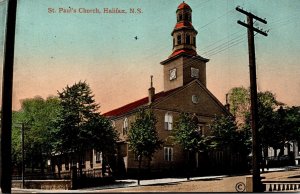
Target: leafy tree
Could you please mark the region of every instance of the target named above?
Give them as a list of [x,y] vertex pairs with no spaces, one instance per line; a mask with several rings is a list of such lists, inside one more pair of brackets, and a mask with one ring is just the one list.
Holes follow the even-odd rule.
[[[138,170],[140,173],[140,171],[142,160],[143,157],[147,157],[150,164],[151,159],[156,151],[157,149],[161,148],[162,142],[159,138],[156,129],[156,123],[157,121],[152,111],[142,109],[137,113],[136,118],[136,120],[132,123],[128,135],[129,146],[138,157],[139,167],[138,165]],[[138,184],[140,184],[140,175],[138,175]]]
[[187,169],[188,167],[188,175],[187,179],[189,179],[190,169],[189,170],[190,164],[190,155],[195,153],[201,150],[206,150],[208,147],[208,143],[209,139],[205,137],[204,136],[199,129],[198,124],[194,119],[192,115],[185,113],[181,113],[178,120],[175,123],[174,127],[173,136],[175,143],[177,143],[182,146],[182,148],[186,151],[188,160]]
[[237,124],[242,127],[242,124],[245,123],[245,115],[250,112],[250,95],[249,90],[243,87],[234,87],[228,92],[229,96],[230,111],[232,114],[236,119]]
[[13,111],[12,116],[12,121],[13,125],[12,126],[12,164],[14,167],[18,167],[18,171],[21,172],[22,155],[21,135],[21,125],[16,122],[20,120],[20,113],[16,111]]
[[279,132],[280,134],[278,140],[279,143],[276,148],[281,150],[280,154],[278,155],[282,155],[284,146],[290,141],[295,141],[299,142],[300,138],[300,112],[300,108],[298,107],[287,107],[283,108],[282,105],[274,114],[274,118],[275,124],[274,122],[275,127],[279,128]]
[[222,115],[220,116],[216,116],[210,126],[212,138],[211,141],[211,147],[215,149],[220,150],[228,149],[232,152],[241,154],[245,157],[246,156],[250,153],[251,148],[250,135],[251,135],[249,129],[238,129],[237,125],[233,117],[229,116]]
[[[115,145],[116,135],[106,119],[102,117],[98,111],[99,105],[95,101],[90,86],[85,82],[80,81],[71,86],[68,86],[58,93],[60,100],[60,104],[62,108],[60,118],[57,123],[58,129],[56,134],[58,139],[57,150],[62,153],[73,154],[77,157],[77,161],[80,165],[83,161],[86,151],[95,148],[102,149],[98,151],[103,151],[104,148],[112,150],[114,145]],[[80,174],[82,175],[82,166],[79,165]]]
[[[102,169],[106,169],[106,164],[112,159],[113,159],[116,152],[116,143],[118,140],[119,134],[118,136],[117,132],[112,126],[111,122],[106,118],[98,114],[95,114],[85,126],[87,131],[90,131],[89,135],[85,138],[88,138],[90,142],[90,148],[96,149],[98,151],[102,152],[103,160],[102,165]],[[102,171],[103,175],[106,171]],[[112,168],[115,166],[111,166]]]
[[44,172],[45,162],[51,155],[54,145],[55,140],[54,137],[55,130],[54,123],[56,120],[60,110],[59,99],[55,97],[49,97],[45,100],[40,97],[35,97],[35,98],[23,100],[21,106],[21,110],[13,113],[12,141],[12,150],[13,162],[17,165],[19,165],[21,161],[21,123],[25,125],[24,130],[25,136],[24,140],[26,156],[27,163],[31,165],[33,171],[34,167],[41,166],[42,173]]
[[[258,118],[259,144],[264,154],[264,158],[268,157],[267,156],[267,150],[269,146],[275,149],[275,150],[280,149],[281,151],[279,155],[283,154],[283,149],[287,142],[295,140],[296,134],[300,134],[298,132],[297,121],[299,117],[295,107],[291,108],[286,106],[283,108],[284,104],[278,101],[273,93],[269,91],[263,92],[258,92]],[[230,102],[230,107],[233,107],[232,114],[237,115],[236,119],[238,122],[242,120],[241,124],[241,128],[250,128],[250,121],[251,121],[249,108],[250,104],[249,100],[250,98],[249,91],[248,91],[241,87],[237,88],[233,88],[229,94]],[[237,106],[233,103],[238,99],[240,108],[234,108]]]

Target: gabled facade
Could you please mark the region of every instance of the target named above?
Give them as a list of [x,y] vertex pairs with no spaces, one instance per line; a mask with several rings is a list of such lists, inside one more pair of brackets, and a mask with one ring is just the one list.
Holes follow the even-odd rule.
[[[120,140],[118,149],[117,166],[116,171],[121,172],[121,171],[128,172],[131,170],[137,169],[138,165],[137,159],[135,155],[129,148],[127,140],[127,135],[130,128],[130,124],[135,121],[135,115],[140,108],[151,109],[157,120],[156,128],[160,139],[164,141],[162,148],[155,153],[151,163],[151,169],[155,171],[161,171],[177,169],[182,169],[186,162],[186,156],[182,149],[179,145],[175,145],[171,137],[175,122],[181,113],[189,113],[193,115],[198,122],[199,129],[203,135],[209,135],[210,133],[208,126],[216,115],[229,114],[225,108],[213,94],[206,88],[206,64],[209,60],[204,58],[197,54],[196,49],[196,37],[197,33],[192,24],[192,10],[189,5],[183,2],[178,7],[176,13],[177,21],[171,35],[173,39],[173,47],[171,55],[165,60],[160,63],[163,67],[164,81],[164,91],[156,93],[152,83],[152,75],[151,78],[151,84],[148,90],[148,96],[108,112],[102,115],[110,118],[115,128],[120,133]],[[199,153],[194,158],[194,167],[199,169],[207,167],[208,163],[207,159],[203,154]]]

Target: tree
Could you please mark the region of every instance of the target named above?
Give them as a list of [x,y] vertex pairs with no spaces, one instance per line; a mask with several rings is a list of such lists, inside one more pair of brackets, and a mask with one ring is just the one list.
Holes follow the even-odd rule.
[[13,161],[16,166],[19,166],[21,161],[21,124],[24,124],[25,141],[25,145],[26,157],[27,162],[32,168],[32,170],[39,165],[43,174],[46,160],[50,158],[54,145],[55,140],[54,135],[56,129],[54,124],[58,116],[60,110],[59,99],[56,97],[49,97],[45,100],[40,97],[34,97],[36,98],[26,99],[22,101],[20,111],[14,112],[13,115],[12,138],[12,151]]
[[[234,170],[248,170],[248,155],[250,155],[252,142],[251,141],[251,131],[247,124],[243,128],[239,128],[234,118],[230,115],[219,115],[221,116],[216,116],[212,122],[209,126],[211,133],[211,142],[210,147],[214,150],[223,152],[223,161],[228,168]],[[239,162],[239,166],[231,165],[237,162]]]
[[[290,141],[293,141],[297,135],[298,128],[293,126],[297,126],[297,118],[298,118],[296,109],[286,106],[283,108],[284,104],[280,102],[276,99],[276,95],[269,91],[258,92],[258,120],[259,144],[264,154],[264,159],[266,159],[268,147],[271,147],[276,150],[279,149],[281,150],[279,155],[282,155],[284,146]],[[249,105],[249,93],[245,89],[241,87],[242,88],[235,88],[231,90],[229,98],[234,99],[239,99],[239,103],[240,109],[236,109],[235,108],[236,112],[231,112],[235,115],[241,115],[240,118],[244,118],[241,124],[242,128],[250,128],[250,110],[248,109]],[[231,107],[236,105],[230,104]],[[233,99],[230,103],[234,103]],[[238,116],[236,119],[239,120]],[[245,110],[247,111],[240,111]]]
[[190,173],[190,155],[195,153],[201,150],[205,150],[208,148],[207,145],[208,139],[204,137],[203,133],[199,130],[198,123],[193,119],[195,118],[191,115],[186,113],[181,113],[178,120],[175,123],[174,127],[173,136],[175,143],[177,143],[182,146],[182,148],[186,151],[188,160],[187,159],[188,164],[186,165],[188,169],[187,170],[187,178],[189,181]]
[[86,151],[97,148],[102,150],[98,150],[103,152],[104,148],[112,150],[114,145],[115,145],[116,135],[106,119],[102,117],[98,111],[99,105],[95,101],[90,86],[85,82],[80,81],[71,86],[67,86],[62,91],[58,93],[62,110],[57,124],[58,130],[56,134],[58,140],[57,149],[60,153],[73,154],[77,159],[81,176],[82,174],[82,165]]
[[245,121],[245,115],[249,113],[250,111],[250,95],[249,90],[243,87],[234,87],[228,92],[229,96],[230,111],[232,114],[236,119],[237,124],[242,126],[242,125]]
[[[106,168],[106,163],[113,160],[111,160],[114,156],[116,152],[116,143],[118,140],[119,135],[118,135],[117,131],[113,128],[111,122],[106,118],[98,114],[95,114],[86,125],[86,130],[90,131],[90,133],[88,137],[90,144],[91,147],[99,152],[102,152],[103,161],[102,164],[102,169]],[[104,169],[102,172],[103,174],[105,173]]]
[[138,169],[139,173],[138,178],[138,184],[140,184],[140,173],[141,165],[143,157],[149,158],[148,159],[149,165],[154,153],[160,148],[163,142],[159,139],[158,134],[156,130],[156,123],[157,121],[155,117],[153,112],[150,110],[146,110],[142,109],[137,113],[135,121],[131,123],[131,127],[128,133],[128,136],[129,146],[138,157],[138,163],[139,161]]
[[[284,146],[288,144],[288,142],[292,141],[296,141],[299,142],[300,138],[300,112],[300,108],[298,107],[285,107],[285,108],[281,106],[274,114],[274,118],[275,124],[274,122],[275,127],[280,128],[279,132],[280,134],[278,140],[279,144],[276,149],[281,149],[281,151],[278,155],[282,155]],[[289,150],[289,146],[287,146],[288,148]]]
[[[282,103],[278,102],[274,94],[268,91],[263,92],[258,92],[258,114],[259,122],[258,120],[259,141],[261,146],[265,151],[268,146],[274,147],[278,145],[279,142],[282,137],[280,130],[281,130],[276,124],[276,111]],[[234,115],[240,129],[245,129],[250,127],[250,99],[250,95],[249,91],[242,87],[237,87],[230,90],[229,95],[230,102],[231,112]]]
[[211,141],[211,147],[215,149],[220,150],[228,149],[232,152],[234,153],[238,153],[242,154],[243,157],[245,157],[250,153],[251,149],[250,135],[251,135],[249,129],[238,129],[237,125],[233,117],[229,116],[222,115],[220,116],[216,116],[210,126],[212,138]]

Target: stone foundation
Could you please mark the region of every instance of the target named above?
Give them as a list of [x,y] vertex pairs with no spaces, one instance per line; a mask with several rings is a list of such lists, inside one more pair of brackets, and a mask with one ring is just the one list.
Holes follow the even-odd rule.
[[[73,187],[72,186],[71,180],[25,180],[24,189],[35,189],[54,190],[69,190]],[[22,188],[22,180],[13,180],[12,183],[12,188]]]

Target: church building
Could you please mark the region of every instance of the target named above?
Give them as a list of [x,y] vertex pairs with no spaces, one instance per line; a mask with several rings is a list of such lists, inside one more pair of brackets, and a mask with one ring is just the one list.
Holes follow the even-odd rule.
[[[127,173],[138,168],[138,162],[134,153],[130,150],[127,136],[131,123],[135,121],[135,116],[140,108],[148,109],[152,110],[157,120],[156,129],[160,139],[164,142],[161,149],[156,152],[151,162],[151,169],[158,171],[164,171],[182,168],[186,161],[186,156],[182,148],[178,145],[174,145],[171,137],[174,124],[179,117],[180,113],[189,113],[195,116],[198,121],[199,129],[204,136],[210,134],[208,126],[216,115],[227,115],[229,113],[223,104],[208,90],[206,80],[206,64],[210,61],[197,54],[196,47],[197,31],[192,24],[192,8],[184,2],[178,6],[176,13],[176,23],[171,35],[173,40],[172,51],[168,57],[159,64],[162,64],[164,91],[156,92],[152,82],[152,75],[151,78],[151,84],[148,90],[148,96],[130,103],[118,108],[102,114],[109,118],[120,135],[120,140],[118,144],[118,163],[121,163]],[[194,168],[206,168],[205,164],[209,163],[199,152],[194,159]]]

